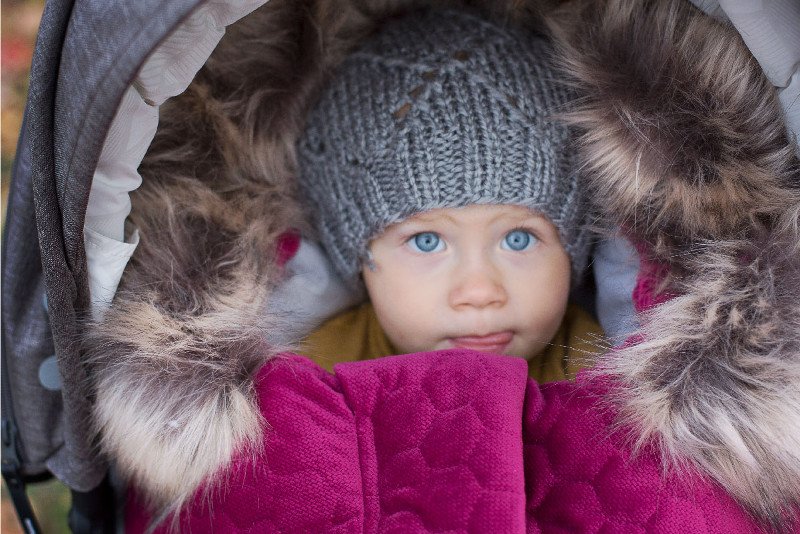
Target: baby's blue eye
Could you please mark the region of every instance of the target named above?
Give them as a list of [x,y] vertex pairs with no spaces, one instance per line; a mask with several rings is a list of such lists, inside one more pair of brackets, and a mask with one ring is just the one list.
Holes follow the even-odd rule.
[[424,232],[415,235],[409,239],[409,243],[413,249],[419,252],[429,253],[432,252],[437,252],[444,249],[444,244],[440,237],[436,233],[430,232]]
[[534,244],[537,238],[529,232],[522,230],[513,230],[506,235],[501,245],[502,248],[514,251],[522,251],[528,248]]

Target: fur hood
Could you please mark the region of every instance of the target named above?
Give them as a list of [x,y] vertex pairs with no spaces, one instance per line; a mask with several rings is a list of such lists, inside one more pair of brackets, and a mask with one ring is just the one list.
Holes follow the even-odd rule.
[[637,446],[654,439],[669,465],[694,464],[712,476],[755,515],[775,525],[800,502],[800,217],[800,170],[775,91],[741,41],[726,26],[700,15],[686,2],[571,2],[548,18],[564,69],[582,97],[570,119],[580,130],[586,182],[607,221],[621,227],[670,273],[661,290],[676,296],[642,317],[641,341],[602,357],[599,370],[622,383],[617,400]]
[[[593,190],[602,224],[619,227],[670,273],[661,290],[676,296],[643,316],[639,342],[602,356],[598,371],[621,384],[617,404],[635,447],[653,441],[661,447],[667,466],[693,465],[707,472],[758,517],[778,526],[787,510],[800,502],[800,170],[775,92],[735,31],[695,9],[687,1],[592,0],[567,2],[554,9],[511,0],[470,6],[553,35],[565,77],[580,96],[568,119],[578,130],[587,186]],[[274,0],[232,27],[188,91],[163,106],[160,129],[141,169],[145,184],[134,196],[131,220],[140,230],[141,242],[123,277],[112,309],[89,331],[85,348],[95,365],[96,417],[103,447],[122,474],[135,480],[157,507],[178,506],[212,473],[228,464],[234,452],[258,446],[264,428],[254,395],[253,374],[268,358],[287,347],[267,346],[267,332],[281,328],[280,319],[266,309],[267,296],[282,280],[274,260],[277,235],[289,228],[307,229],[293,184],[294,142],[308,106],[326,75],[384,17],[424,2],[342,0],[313,2]]]

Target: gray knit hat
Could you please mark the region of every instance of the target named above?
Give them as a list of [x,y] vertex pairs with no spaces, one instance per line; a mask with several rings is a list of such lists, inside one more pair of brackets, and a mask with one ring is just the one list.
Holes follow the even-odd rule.
[[552,117],[568,100],[568,91],[555,81],[558,76],[550,62],[551,45],[540,36],[499,26],[467,12],[433,10],[418,12],[391,21],[343,62],[311,111],[305,130],[298,143],[299,185],[308,202],[323,245],[340,275],[355,288],[369,241],[389,225],[426,210],[477,204],[513,204],[531,207],[547,216],[560,231],[561,239],[571,259],[574,281],[582,273],[587,261],[589,239],[567,128]]

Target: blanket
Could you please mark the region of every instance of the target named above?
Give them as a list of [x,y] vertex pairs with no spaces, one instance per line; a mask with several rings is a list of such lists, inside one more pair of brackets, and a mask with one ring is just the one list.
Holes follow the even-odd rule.
[[[759,527],[723,489],[692,469],[663,473],[657,452],[648,446],[634,453],[627,447],[624,429],[613,427],[614,412],[606,401],[614,386],[584,371],[576,381],[540,385],[527,378],[527,367],[523,359],[459,350],[450,350],[339,364],[332,375],[304,357],[288,354],[270,361],[258,374],[257,391],[262,412],[270,423],[261,451],[243,451],[223,475],[204,487],[176,521],[180,532],[242,533],[247,532],[417,532],[722,533],[759,533]],[[128,533],[143,532],[149,519],[135,500],[129,508]],[[176,525],[167,519],[157,532],[167,532]]]

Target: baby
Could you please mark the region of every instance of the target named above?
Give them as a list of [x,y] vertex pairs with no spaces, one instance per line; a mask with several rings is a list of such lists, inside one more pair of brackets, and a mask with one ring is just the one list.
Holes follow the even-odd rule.
[[342,63],[312,110],[298,146],[299,180],[322,244],[342,278],[354,289],[365,286],[370,302],[333,319],[308,338],[304,350],[323,365],[348,360],[459,347],[528,358],[537,379],[561,379],[574,373],[565,353],[576,337],[588,342],[600,331],[586,313],[568,304],[569,291],[586,266],[589,242],[577,177],[570,162],[567,129],[552,117],[562,110],[568,96],[549,61],[549,42],[534,34],[497,25],[466,12],[423,11],[392,20]]

